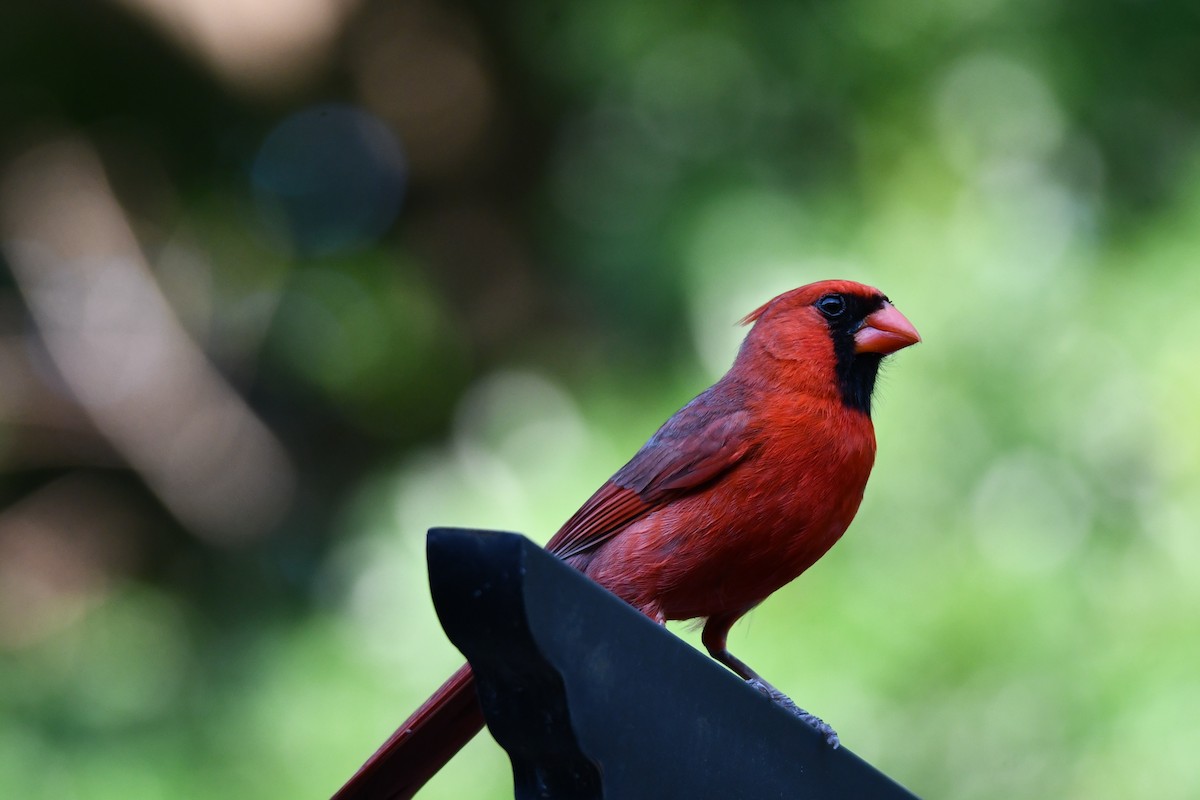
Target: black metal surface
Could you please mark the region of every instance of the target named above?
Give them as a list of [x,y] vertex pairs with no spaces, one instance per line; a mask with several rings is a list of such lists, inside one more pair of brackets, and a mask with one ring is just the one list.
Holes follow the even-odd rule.
[[822,736],[750,688],[736,676],[518,534],[456,529],[433,529],[427,541],[432,597],[447,635],[473,665],[488,726],[512,759],[516,797],[626,800],[684,798],[913,798],[912,794],[843,747],[833,751]]

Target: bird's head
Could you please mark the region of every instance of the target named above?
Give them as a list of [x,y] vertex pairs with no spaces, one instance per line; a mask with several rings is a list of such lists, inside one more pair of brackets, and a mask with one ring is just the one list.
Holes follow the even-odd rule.
[[837,393],[846,405],[869,415],[871,396],[881,361],[887,355],[921,341],[916,329],[879,290],[853,281],[827,280],[806,285],[777,296],[744,318],[743,324],[755,323],[743,346],[738,362],[754,358],[754,353],[763,353],[781,367],[777,371],[789,389]]

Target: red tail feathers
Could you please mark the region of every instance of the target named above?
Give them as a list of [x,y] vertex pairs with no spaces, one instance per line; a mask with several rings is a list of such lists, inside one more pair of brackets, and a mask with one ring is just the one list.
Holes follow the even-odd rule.
[[475,680],[469,665],[463,665],[421,707],[416,710],[334,796],[331,800],[404,800],[411,797],[459,751],[483,727],[484,721],[475,690]]

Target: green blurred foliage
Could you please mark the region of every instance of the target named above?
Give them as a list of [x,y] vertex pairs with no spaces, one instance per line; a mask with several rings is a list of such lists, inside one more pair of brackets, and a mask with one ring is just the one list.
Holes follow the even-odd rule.
[[[842,544],[735,628],[730,647],[802,704],[834,723],[848,746],[924,797],[1200,797],[1197,628],[1200,599],[1200,379],[1193,350],[1200,337],[1200,163],[1199,16],[1189,2],[643,3],[615,0],[573,5],[361,1],[328,18],[325,43],[276,83],[243,80],[135,2],[0,10],[0,168],[64,132],[94,147],[162,292],[188,335],[281,443],[297,475],[288,511],[263,533],[225,540],[189,526],[89,420],[89,409],[58,380],[16,277],[3,277],[0,459],[0,796],[34,798],[327,796],[460,661],[440,631],[424,588],[423,535],[428,526],[460,525],[519,530],[543,541],[672,412],[724,371],[743,332],[732,323],[776,292],[816,279],[847,276],[882,287],[926,337],[887,366],[877,400],[878,463],[859,518]],[[289,245],[255,205],[250,164],[279,121],[332,98],[366,110],[389,125],[407,156],[404,204],[391,230],[366,244],[320,256]],[[481,735],[421,796],[501,798],[511,791],[504,753]]]

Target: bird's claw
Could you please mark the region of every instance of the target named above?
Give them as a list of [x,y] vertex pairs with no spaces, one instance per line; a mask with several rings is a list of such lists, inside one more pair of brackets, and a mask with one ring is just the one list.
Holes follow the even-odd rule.
[[833,749],[838,749],[840,745],[840,740],[836,731],[819,717],[806,711],[798,706],[786,695],[760,679],[752,679],[747,681],[749,685],[798,718],[823,735],[828,745]]

